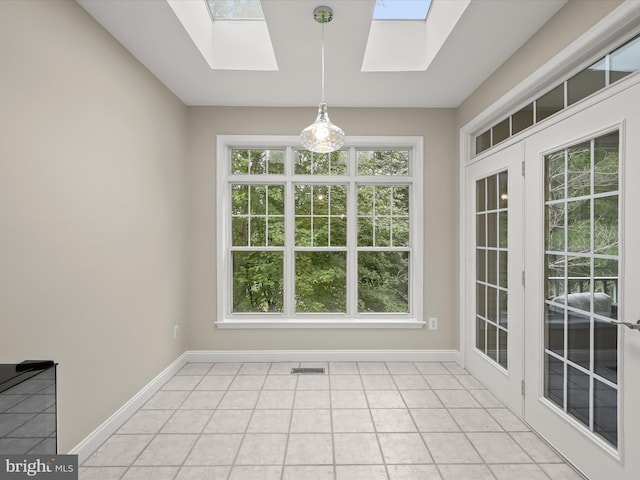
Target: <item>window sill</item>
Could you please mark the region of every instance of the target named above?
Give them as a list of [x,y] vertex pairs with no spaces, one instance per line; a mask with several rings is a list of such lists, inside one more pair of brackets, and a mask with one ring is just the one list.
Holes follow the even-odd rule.
[[356,329],[418,329],[424,326],[426,322],[411,319],[389,320],[292,320],[288,321],[284,320],[247,320],[228,319],[215,322],[217,327],[223,329],[272,329],[276,328],[285,329],[320,329],[333,328]]

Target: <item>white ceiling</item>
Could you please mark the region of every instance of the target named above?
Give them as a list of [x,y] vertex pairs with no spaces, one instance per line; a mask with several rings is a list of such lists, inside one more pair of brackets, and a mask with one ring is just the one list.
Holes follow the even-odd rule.
[[[320,100],[320,46],[321,30],[311,14],[317,5],[329,5],[334,11],[334,20],[325,26],[326,76],[326,101],[330,107],[456,107],[522,45],[565,4],[567,0],[472,0],[434,58],[425,71],[399,72],[361,72],[375,0],[262,0],[264,14],[278,65],[278,71],[254,71],[212,70],[192,41],[166,0],[77,0],[90,14],[161,81],[187,105],[252,106],[316,106]],[[433,4],[463,0],[433,0]]]

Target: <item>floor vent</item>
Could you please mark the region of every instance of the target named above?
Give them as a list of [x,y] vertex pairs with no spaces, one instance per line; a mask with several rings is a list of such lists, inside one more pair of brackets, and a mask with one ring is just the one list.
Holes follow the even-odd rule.
[[312,368],[292,368],[291,370],[291,374],[324,374],[325,372],[325,368],[321,367],[315,368],[316,367]]

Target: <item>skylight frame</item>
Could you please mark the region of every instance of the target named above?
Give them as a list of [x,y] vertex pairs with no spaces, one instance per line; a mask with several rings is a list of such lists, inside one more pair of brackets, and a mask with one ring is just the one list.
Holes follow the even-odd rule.
[[376,0],[376,4],[374,10],[372,20],[375,21],[426,21],[429,11],[431,10],[432,0]]
[[[261,0],[204,0],[212,21],[216,22],[219,21],[229,22],[240,21],[264,21],[265,19],[262,7]],[[255,14],[234,16],[234,13],[228,16],[224,16],[216,14],[216,4],[223,4],[228,6],[233,9],[241,10],[243,6],[247,7],[243,10],[255,11]]]

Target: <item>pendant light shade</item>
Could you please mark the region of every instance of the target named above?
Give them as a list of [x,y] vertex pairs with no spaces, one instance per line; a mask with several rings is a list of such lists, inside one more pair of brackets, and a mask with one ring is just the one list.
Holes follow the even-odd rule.
[[304,129],[300,135],[301,144],[307,150],[318,153],[329,153],[338,150],[343,146],[345,134],[341,128],[331,123],[327,111],[327,106],[324,99],[324,24],[330,22],[333,17],[333,12],[330,7],[320,6],[313,10],[314,18],[317,22],[322,24],[322,47],[321,51],[322,63],[322,88],[321,86],[322,99],[318,109],[318,114],[315,122]]
[[314,123],[305,128],[301,133],[300,137],[302,146],[306,149],[318,153],[327,153],[335,151],[343,147],[345,134],[343,130],[331,122],[328,115],[326,103],[322,102],[319,106],[317,118]]

